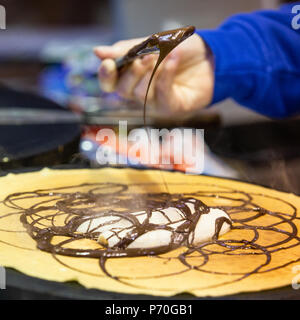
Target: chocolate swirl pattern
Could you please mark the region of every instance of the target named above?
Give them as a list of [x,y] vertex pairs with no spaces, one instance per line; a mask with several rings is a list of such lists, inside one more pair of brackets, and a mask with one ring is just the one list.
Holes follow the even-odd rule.
[[[12,211],[0,216],[0,228],[2,232],[19,233],[24,230],[3,230],[1,222],[14,216],[18,217],[39,250],[47,252],[65,268],[94,277],[109,278],[123,287],[131,287],[137,290],[152,290],[151,286],[157,286],[158,291],[167,293],[172,290],[165,284],[172,279],[182,279],[192,272],[194,280],[190,285],[189,292],[209,292],[226,287],[238,287],[242,282],[260,279],[300,261],[299,219],[296,206],[287,200],[271,195],[237,190],[213,184],[201,183],[182,184],[186,191],[182,193],[146,192],[137,193],[136,190],[143,189],[143,184],[109,183],[86,183],[77,185],[9,194],[1,204]],[[232,222],[231,231],[220,237],[217,237],[224,223],[231,223],[224,217],[216,221],[215,235],[212,240],[196,245],[191,240],[191,235],[200,216],[208,213],[212,209],[224,210],[231,218]],[[103,243],[98,243],[99,233],[96,227],[92,227],[93,218],[112,214],[116,217],[125,218],[130,222],[126,237],[121,237],[115,247],[110,247]],[[172,231],[171,242],[159,247],[130,249],[130,244],[143,233],[158,229]],[[170,226],[171,222],[158,226],[149,222],[153,212],[170,207],[178,208],[182,216],[182,222],[175,232]],[[97,261],[99,271],[84,270],[84,259]],[[126,261],[129,270],[136,270],[135,275],[125,269],[115,271],[116,262]],[[131,212],[146,212],[147,217],[141,224]],[[149,259],[149,268],[139,273],[140,259]],[[90,225],[87,232],[78,232],[78,227],[84,223]],[[200,274],[204,279],[213,277],[213,281],[195,281]],[[169,187],[180,188],[180,184],[168,182]],[[189,203],[195,204],[195,213],[191,214]],[[293,250],[290,255],[285,255],[289,250]],[[159,283],[164,279],[162,288]],[[118,236],[120,230],[113,235]],[[22,248],[22,242],[17,245]]]

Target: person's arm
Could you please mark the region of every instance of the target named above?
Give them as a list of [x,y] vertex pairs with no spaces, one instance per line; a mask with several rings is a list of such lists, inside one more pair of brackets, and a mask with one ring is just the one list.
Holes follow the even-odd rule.
[[300,29],[296,30],[292,28],[292,21],[295,14],[292,14],[292,8],[300,2],[284,6],[279,10],[260,11],[248,14],[241,14],[233,16],[226,21],[216,30],[202,30],[196,31],[206,42],[213,52],[215,59],[215,84],[212,104],[218,102],[226,98],[231,97],[239,103],[263,114],[273,117],[283,117],[300,113]]

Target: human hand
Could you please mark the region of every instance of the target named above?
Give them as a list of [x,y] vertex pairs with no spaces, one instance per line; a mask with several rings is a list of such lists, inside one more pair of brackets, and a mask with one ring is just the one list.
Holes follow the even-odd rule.
[[[153,79],[148,95],[147,105],[151,106],[163,116],[189,114],[208,105],[212,100],[214,84],[214,74],[212,56],[209,49],[204,42],[198,35],[194,34],[179,45],[167,56],[158,69]],[[141,38],[117,42],[112,46],[104,46],[95,48],[95,53],[102,61],[99,71],[99,79],[103,90],[107,92],[115,91],[121,96],[128,99],[133,99],[143,103],[150,78],[158,56],[154,54],[145,56],[141,59],[136,59],[128,69],[119,77],[114,60],[126,54],[130,48],[146,39]]]

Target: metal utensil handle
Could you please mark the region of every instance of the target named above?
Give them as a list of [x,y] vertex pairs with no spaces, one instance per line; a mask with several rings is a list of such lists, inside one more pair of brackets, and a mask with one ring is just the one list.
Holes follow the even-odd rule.
[[129,66],[136,58],[140,58],[146,55],[151,54],[159,53],[159,49],[155,46],[154,47],[148,48],[146,48],[137,53],[136,55],[129,58],[128,55],[125,55],[121,57],[115,59],[115,61],[118,71],[120,71]]

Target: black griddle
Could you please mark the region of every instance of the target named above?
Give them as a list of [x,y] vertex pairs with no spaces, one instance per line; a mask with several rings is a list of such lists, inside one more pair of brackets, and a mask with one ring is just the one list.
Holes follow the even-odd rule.
[[[78,151],[78,146],[80,134],[80,128],[79,123],[72,123],[26,124],[14,124],[0,125],[0,169],[4,170],[9,169],[30,166],[45,166],[62,163],[67,163],[72,155]],[[24,92],[2,86],[0,86],[0,108],[10,109],[20,108],[35,110],[50,110],[59,112],[63,110],[72,113],[52,101],[33,93]]]
[[66,282],[64,283],[49,281],[27,276],[13,269],[6,268],[7,280],[7,289],[0,291],[0,300],[15,299],[30,300],[28,299],[41,300],[68,300],[72,299],[85,300],[155,300],[159,299],[166,300],[299,300],[299,290],[295,290],[290,286],[265,291],[242,293],[234,295],[229,295],[222,297],[209,297],[199,298],[189,294],[179,294],[172,297],[163,297],[139,294],[123,294],[112,292],[103,291],[95,289],[87,289],[76,282]]
[[300,118],[294,118],[296,119],[274,120],[224,127],[207,128],[205,132],[205,140],[208,144],[212,152],[221,157],[231,158],[257,164],[263,163],[267,161],[280,160],[286,160],[300,157]]

